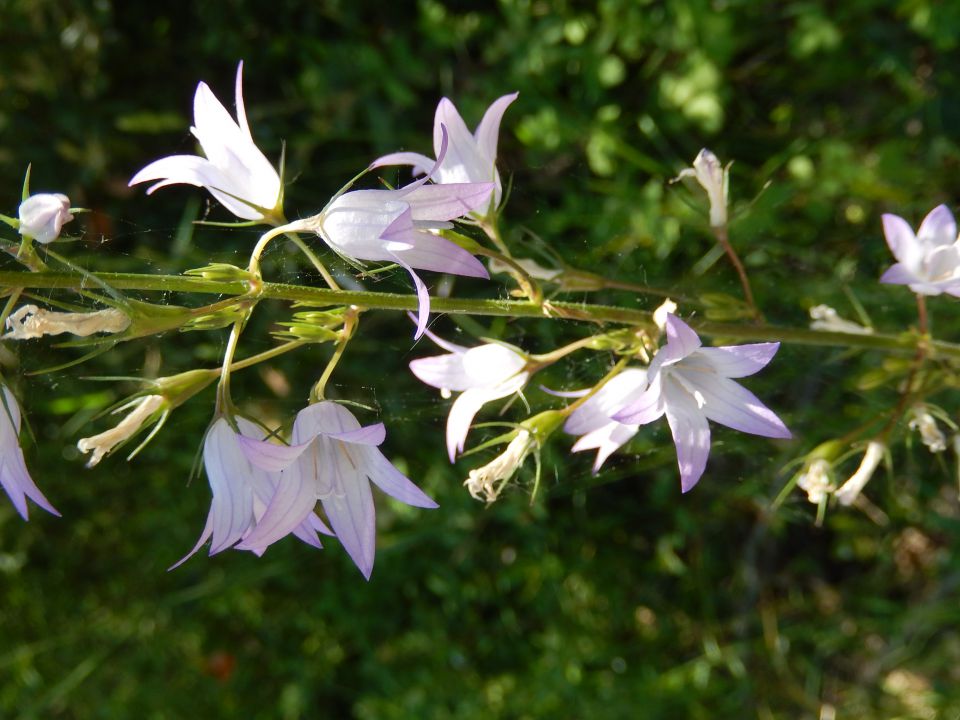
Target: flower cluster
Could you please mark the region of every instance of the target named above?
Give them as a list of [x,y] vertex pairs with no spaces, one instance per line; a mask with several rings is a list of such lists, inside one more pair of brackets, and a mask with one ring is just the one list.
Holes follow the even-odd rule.
[[[290,534],[313,546],[322,547],[317,532],[336,536],[366,579],[373,570],[375,543],[375,515],[370,483],[401,502],[421,508],[436,508],[437,504],[391,464],[377,447],[386,439],[382,423],[363,427],[345,407],[329,400],[310,405],[296,415],[289,445],[270,442],[261,427],[242,417],[235,418],[236,429],[222,416],[209,429],[204,442],[204,464],[213,497],[206,525],[196,545],[181,563],[209,540],[211,555],[232,547],[261,554],[273,543]],[[319,500],[332,530],[314,512]]]

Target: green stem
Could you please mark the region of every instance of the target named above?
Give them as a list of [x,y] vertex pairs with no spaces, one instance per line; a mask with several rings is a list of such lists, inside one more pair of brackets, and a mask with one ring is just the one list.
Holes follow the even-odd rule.
[[[910,354],[915,352],[921,340],[916,334],[860,334],[818,331],[805,328],[715,322],[693,318],[688,323],[701,335],[744,341],[778,341],[791,344],[842,347]],[[372,310],[416,311],[418,299],[412,295],[359,291],[343,291],[278,283],[264,283],[259,298],[305,303],[320,306],[355,306]],[[220,281],[180,275],[145,275],[129,273],[97,273],[98,277],[114,288],[150,291],[216,294],[241,296],[249,293],[249,283],[242,281]],[[544,306],[524,300],[436,298],[430,299],[433,312],[521,318],[546,318]],[[598,323],[645,326],[653,326],[651,313],[628,308],[572,302],[550,301],[549,307],[566,318]],[[63,289],[81,289],[90,285],[90,280],[76,273],[49,272],[0,271],[0,288]],[[960,361],[960,344],[926,340],[930,355]]]

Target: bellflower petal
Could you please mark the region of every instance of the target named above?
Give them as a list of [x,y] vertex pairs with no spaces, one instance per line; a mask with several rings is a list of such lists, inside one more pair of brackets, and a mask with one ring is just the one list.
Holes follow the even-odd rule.
[[130,181],[130,185],[157,180],[161,181],[149,187],[148,193],[171,184],[189,184],[205,188],[233,214],[245,220],[266,220],[268,215],[280,216],[281,180],[277,172],[254,143],[246,117],[242,91],[242,61],[238,66],[235,83],[237,119],[233,119],[204,81],[199,83],[194,98],[194,125],[191,129],[206,157],[178,155],[161,159],[150,164],[137,173]]
[[[434,122],[434,150],[439,160],[431,175],[440,186],[467,183],[483,186],[480,202],[468,212],[485,216],[491,205],[498,206],[502,195],[502,183],[496,168],[498,137],[502,117],[509,106],[517,97],[517,92],[500,97],[488,108],[475,133],[471,134],[453,103],[447,98],[442,98],[436,110]],[[426,156],[415,153],[403,152],[386,155],[375,161],[374,166],[379,167],[392,164],[412,166],[415,174],[426,173],[431,161]],[[448,136],[448,146],[443,153],[443,137],[445,131]]]
[[672,388],[666,391],[665,413],[675,443],[681,478],[681,492],[686,493],[696,485],[704,472],[710,449],[710,432],[707,418],[699,409],[693,399],[681,391],[677,391]]
[[26,466],[24,455],[19,443],[19,437],[22,419],[18,402],[7,386],[0,384],[3,397],[0,403],[0,483],[19,515],[25,520],[29,519],[27,498],[46,511],[59,517],[60,513],[56,510],[39,489],[30,476]]
[[931,247],[952,245],[957,239],[957,227],[953,215],[946,205],[941,204],[932,210],[922,221],[917,233],[917,239],[923,245]]
[[760,371],[770,362],[780,347],[780,342],[701,348],[698,352],[707,358],[717,374],[727,378],[738,378],[750,376]]

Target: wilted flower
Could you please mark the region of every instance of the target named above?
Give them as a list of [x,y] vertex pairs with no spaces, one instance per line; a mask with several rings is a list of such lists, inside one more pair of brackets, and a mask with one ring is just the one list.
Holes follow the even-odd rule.
[[114,333],[121,332],[130,326],[130,318],[126,313],[113,308],[83,313],[67,313],[45,310],[31,304],[20,307],[7,318],[6,325],[9,331],[3,338],[18,340],[38,338],[43,336],[67,333],[85,337],[99,332]]
[[[436,108],[434,128],[434,148],[437,158],[441,157],[443,127],[449,134],[449,147],[438,168],[432,173],[434,181],[440,184],[493,182],[493,208],[499,206],[502,194],[501,180],[496,165],[499,129],[504,112],[517,97],[519,93],[512,93],[501,97],[489,106],[475,132],[471,134],[453,103],[444,97]],[[421,154],[410,152],[400,152],[384,156],[373,162],[373,167],[392,165],[411,165],[415,174],[428,173],[435,161]],[[490,209],[490,196],[488,192],[474,210],[484,210],[478,214],[485,215]]]
[[377,448],[386,438],[383,423],[362,427],[349,410],[334,402],[323,401],[309,406],[298,413],[292,432],[292,446],[282,446],[245,437],[239,442],[249,461],[278,478],[277,491],[253,531],[238,547],[242,549],[265,547],[290,532],[308,518],[319,499],[336,536],[367,580],[373,569],[375,550],[375,516],[370,481],[392,497],[414,507],[436,508],[437,504],[394,467]]
[[158,423],[162,425],[170,411],[169,402],[161,395],[152,394],[138,397],[113,412],[131,411],[115,427],[92,437],[79,439],[77,446],[82,453],[93,452],[87,463],[87,467],[95,467],[106,454],[110,453],[116,446],[128,440],[140,430],[143,425],[154,417],[157,412],[161,413]]
[[242,60],[238,66],[235,85],[237,121],[232,118],[204,81],[199,83],[194,98],[194,126],[190,128],[207,157],[191,155],[174,155],[155,161],[138,172],[130,181],[130,185],[157,180],[161,181],[148,188],[148,193],[172,184],[188,184],[205,188],[234,215],[247,220],[274,220],[282,216],[281,201],[282,185],[278,173],[254,143],[246,117],[242,91]]
[[222,416],[209,429],[204,441],[204,465],[213,496],[206,524],[196,545],[172,569],[183,563],[208,541],[212,539],[209,554],[213,555],[232,547],[261,555],[270,544],[291,533],[307,544],[318,548],[322,547],[316,532],[333,535],[310,507],[296,522],[289,523],[283,532],[268,540],[252,537],[269,506],[288,489],[278,473],[270,473],[251,463],[245,453],[249,452],[243,442],[249,440],[256,446],[280,447],[264,441],[265,432],[254,423],[241,417],[235,418],[239,435]]
[[525,429],[520,429],[501,455],[482,467],[470,470],[464,485],[473,498],[490,503],[496,501],[504,485],[516,472],[530,453],[536,449],[537,445],[532,433]]
[[721,166],[717,157],[710,150],[703,148],[693,162],[693,167],[685,169],[678,175],[677,179],[693,176],[707,193],[710,205],[710,223],[712,227],[724,227],[727,223],[728,185],[728,169]]
[[21,426],[21,412],[16,399],[11,391],[5,385],[1,385],[3,400],[0,404],[0,464],[0,483],[18,512],[24,520],[28,520],[27,497],[50,514],[60,516],[59,512],[53,507],[36,485],[28,473],[23,453],[19,443],[19,434]]
[[806,465],[797,482],[797,487],[807,493],[809,502],[819,505],[836,487],[831,478],[831,464],[823,458],[818,458]]
[[490,343],[468,348],[448,342],[428,331],[428,336],[449,354],[418,359],[410,362],[410,369],[418,379],[446,394],[452,391],[462,393],[454,402],[449,413],[446,431],[446,440],[449,457],[452,463],[458,452],[462,452],[469,428],[475,415],[485,403],[511,395],[521,390],[529,379],[529,372],[525,369],[529,358],[517,349],[505,344]]
[[923,443],[931,452],[936,453],[943,452],[946,448],[946,438],[939,428],[935,419],[923,405],[918,405],[913,408],[912,417],[908,424],[908,427],[919,431]]
[[876,469],[883,458],[887,447],[881,442],[874,440],[868,443],[866,451],[860,465],[857,470],[834,494],[841,505],[848,506],[854,502],[873,475]]
[[677,450],[682,492],[688,492],[702,476],[710,450],[709,419],[742,432],[773,438],[790,438],[791,434],[781,420],[751,393],[733,380],[754,374],[767,365],[779,348],[779,342],[704,348],[697,334],[679,318],[671,314],[666,319],[667,342],[654,357],[647,371],[648,388],[625,409],[613,415],[613,419],[624,424],[648,424],[666,415]]
[[30,196],[20,204],[18,211],[19,225],[19,233],[40,243],[47,244],[57,239],[64,224],[73,220],[74,216],[70,212],[70,200],[66,195],[41,193]]
[[647,371],[640,368],[626,368],[610,380],[579,407],[571,413],[564,426],[565,433],[581,436],[573,446],[572,451],[576,452],[594,449],[598,451],[593,467],[593,474],[597,473],[608,457],[637,433],[640,424],[619,422],[613,417],[640,398],[647,387]]
[[942,293],[960,296],[960,240],[957,236],[957,228],[953,215],[945,205],[939,205],[925,217],[916,235],[904,218],[891,214],[883,214],[882,219],[886,241],[898,262],[888,269],[880,278],[880,282],[892,284],[907,284],[914,293],[925,295],[938,295]]

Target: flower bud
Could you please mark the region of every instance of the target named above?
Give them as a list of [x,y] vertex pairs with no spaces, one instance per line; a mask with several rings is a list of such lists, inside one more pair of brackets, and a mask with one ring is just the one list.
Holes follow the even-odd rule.
[[703,148],[693,162],[693,168],[687,168],[678,175],[677,179],[693,176],[707,193],[710,205],[710,225],[715,228],[727,226],[728,170],[721,165],[717,157],[710,150]]
[[74,219],[70,211],[70,202],[68,197],[62,194],[48,194],[44,193],[31,196],[19,205],[18,213],[20,234],[29,237],[42,244],[47,244],[55,240],[59,237],[63,225]]

